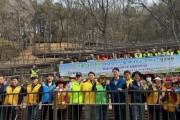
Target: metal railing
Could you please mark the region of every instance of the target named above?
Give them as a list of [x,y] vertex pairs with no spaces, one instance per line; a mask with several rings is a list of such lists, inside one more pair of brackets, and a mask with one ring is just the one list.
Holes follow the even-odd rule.
[[[150,120],[164,119],[169,120],[179,120],[180,110],[180,94],[173,91],[163,91],[161,92],[157,91],[143,90],[145,91],[129,90],[127,89],[122,92],[114,91],[65,91],[43,92],[35,92],[27,93],[25,92],[9,94],[1,94],[0,104],[0,120],[9,120],[10,117],[13,120],[87,120],[85,119],[92,120],[136,120],[138,119],[145,120],[149,119]],[[165,101],[159,101],[156,103],[148,103],[146,102],[148,98],[151,94],[152,101],[158,97],[151,93],[165,94],[166,92],[169,96],[164,97]],[[53,100],[43,101],[48,95],[52,97]],[[147,98],[144,100],[141,95],[143,95]],[[131,100],[129,99],[131,95]]]

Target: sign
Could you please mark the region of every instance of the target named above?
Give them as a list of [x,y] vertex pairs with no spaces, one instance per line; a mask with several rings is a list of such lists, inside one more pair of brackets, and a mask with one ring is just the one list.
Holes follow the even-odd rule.
[[76,63],[60,64],[60,75],[64,77],[67,77],[73,74],[74,76],[76,73],[77,72],[81,72],[85,78],[90,71],[92,71],[97,75],[101,75],[99,74],[104,73],[108,76],[112,76],[112,70],[114,67],[118,67],[120,70],[121,75],[125,70],[128,70],[132,72],[137,71],[144,73],[148,71],[150,71],[153,73],[161,73],[176,72],[180,72],[180,55],[175,55],[171,56],[162,56],[154,57],[144,58],[120,59],[103,61],[82,62]]

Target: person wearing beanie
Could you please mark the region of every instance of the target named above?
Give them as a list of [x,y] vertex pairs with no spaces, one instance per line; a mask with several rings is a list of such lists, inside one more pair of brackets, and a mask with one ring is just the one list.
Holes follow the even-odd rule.
[[[162,84],[162,79],[160,77],[156,77],[154,80],[155,83],[149,86],[148,90],[147,101],[148,106],[149,120],[153,120],[154,117],[153,116],[155,113],[155,120],[160,120],[160,114],[162,107],[160,101],[161,103],[160,99],[164,96],[165,96],[165,92],[162,91],[166,91],[166,87],[163,85]],[[162,111],[162,115],[166,114],[164,113],[166,112]]]
[[139,103],[142,105],[132,105],[132,118],[133,120],[137,120],[138,119],[138,115],[139,115],[141,120],[144,120],[145,106],[143,104],[145,103],[146,99],[146,97],[144,91],[145,90],[141,82],[140,82],[143,76],[139,71],[135,71],[132,75],[132,77],[134,81],[133,80],[132,84],[130,84],[129,88],[129,92],[131,96],[131,99],[132,103]]

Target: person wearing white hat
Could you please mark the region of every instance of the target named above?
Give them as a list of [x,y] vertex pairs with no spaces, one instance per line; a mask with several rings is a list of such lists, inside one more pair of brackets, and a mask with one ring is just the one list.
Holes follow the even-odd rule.
[[[154,80],[155,83],[149,86],[148,89],[149,90],[147,99],[148,109],[149,116],[149,120],[153,120],[154,116],[153,118],[153,114],[155,111],[155,117],[156,119],[154,120],[160,120],[160,112],[162,108],[162,106],[160,106],[160,99],[164,96],[165,96],[166,87],[163,85],[162,84],[162,79],[160,77],[156,77]],[[162,116],[165,112],[162,111]]]

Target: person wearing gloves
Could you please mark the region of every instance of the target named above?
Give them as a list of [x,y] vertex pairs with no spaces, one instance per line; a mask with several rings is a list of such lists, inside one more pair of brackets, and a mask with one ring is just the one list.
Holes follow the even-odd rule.
[[[64,81],[64,78],[62,77],[55,83],[56,85],[56,89],[54,90],[58,92],[57,101],[58,105],[57,116],[57,120],[65,120],[66,112],[67,108],[67,104],[69,101],[69,95],[66,89],[66,87],[67,81]],[[54,110],[54,105],[53,108]]]
[[[154,116],[153,118],[153,114],[155,114],[155,120],[160,120],[160,112],[162,108],[160,99],[165,96],[166,87],[163,85],[162,84],[162,79],[159,77],[157,77],[154,79],[155,83],[156,84],[154,84],[150,86],[149,85],[148,92],[149,90],[147,100],[148,107],[149,119],[149,120],[153,120]],[[162,115],[166,114],[163,111],[162,110]]]
[[108,101],[108,97],[106,91],[107,87],[107,83],[106,83],[108,79],[106,75],[105,74],[101,74],[100,77],[99,76],[97,83],[96,81],[92,88],[93,91],[96,91],[95,101],[96,105],[96,120],[107,120],[108,116],[107,117],[108,103],[107,105]]
[[146,99],[145,93],[144,92],[145,90],[141,82],[140,82],[143,76],[139,71],[135,71],[132,75],[132,77],[134,81],[133,80],[132,84],[130,84],[129,88],[129,92],[131,96],[131,99],[132,103],[140,103],[140,105],[133,104],[131,107],[132,107],[132,116],[133,120],[137,120],[138,118],[138,113],[139,115],[141,120],[144,120],[145,119],[144,115],[145,111],[145,106],[142,104],[145,103]]

